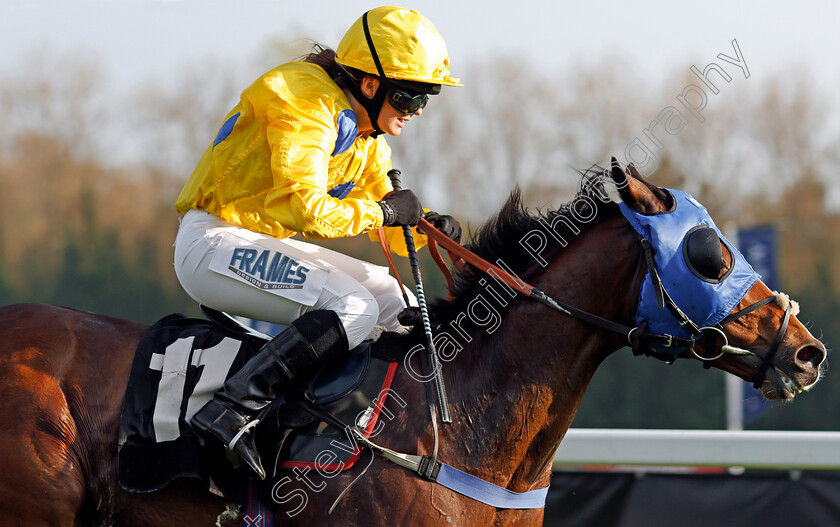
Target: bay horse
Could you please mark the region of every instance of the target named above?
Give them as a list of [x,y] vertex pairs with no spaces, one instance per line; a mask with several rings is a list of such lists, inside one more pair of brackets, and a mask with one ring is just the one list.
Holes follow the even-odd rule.
[[[233,504],[206,491],[196,480],[179,480],[158,491],[140,494],[122,491],[116,474],[120,410],[135,349],[146,325],[62,307],[26,304],[0,308],[0,516],[5,526],[117,525],[131,527],[260,525]],[[514,298],[470,267],[460,274],[452,301],[437,301],[430,309],[438,331],[452,336],[442,368],[454,422],[440,426],[438,459],[475,476],[517,493],[542,488],[549,484],[553,454],[571,423],[596,368],[611,353],[627,344],[627,337],[521,297]],[[533,215],[522,207],[516,191],[497,217],[482,228],[469,247],[490,262],[502,261],[519,277],[554,298],[606,320],[632,326],[643,274],[639,269],[645,250],[616,203],[601,199],[604,186],[585,174],[576,199],[555,211]],[[366,450],[366,460],[339,474],[287,472],[290,484],[273,495],[277,525],[495,525],[541,525],[544,509],[499,509],[457,494]],[[680,357],[709,357],[708,364],[756,383],[768,399],[788,399],[818,382],[826,348],[792,315],[782,300],[759,281],[750,287],[733,311],[747,310]],[[386,403],[393,417],[376,437],[378,443],[395,451],[428,455],[436,443],[423,387],[400,366],[393,385],[405,407]],[[631,166],[626,170],[614,163],[600,179],[612,180],[624,206],[646,216],[667,212],[672,195],[646,182]],[[385,334],[394,344],[407,349],[421,340],[420,331],[405,335]],[[732,349],[748,350],[741,354],[716,354],[724,338]],[[340,496],[366,467],[364,475]],[[723,250],[728,267],[733,256]]]

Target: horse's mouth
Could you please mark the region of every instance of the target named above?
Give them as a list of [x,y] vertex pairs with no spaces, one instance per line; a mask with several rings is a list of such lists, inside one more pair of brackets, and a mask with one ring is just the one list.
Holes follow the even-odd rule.
[[813,379],[806,383],[796,379],[794,375],[787,373],[775,365],[768,372],[767,377],[760,387],[760,389],[765,398],[772,400],[791,400],[797,395],[802,393],[810,389],[817,382],[818,378]]
[[[818,343],[809,343],[792,351],[784,349],[766,369],[764,378],[759,388],[765,398],[772,400],[791,400],[797,395],[810,390],[822,377],[825,366],[825,349]],[[742,366],[746,368],[735,373],[749,382],[754,382],[758,371],[762,370],[763,354],[749,351],[738,357]]]

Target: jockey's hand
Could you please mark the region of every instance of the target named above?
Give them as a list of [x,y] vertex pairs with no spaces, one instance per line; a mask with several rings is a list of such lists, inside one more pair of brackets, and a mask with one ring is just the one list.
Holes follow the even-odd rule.
[[423,214],[423,209],[416,195],[408,189],[391,192],[382,200],[378,202],[383,211],[384,221],[384,225],[389,226],[399,225],[406,226],[416,226]]
[[462,231],[460,223],[453,217],[449,215],[441,215],[435,212],[431,211],[425,214],[425,219],[431,224],[455,242],[460,242]]

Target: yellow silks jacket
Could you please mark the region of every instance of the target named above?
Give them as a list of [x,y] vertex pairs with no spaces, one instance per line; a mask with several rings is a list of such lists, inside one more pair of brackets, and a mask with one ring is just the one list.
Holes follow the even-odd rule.
[[[230,111],[178,197],[176,208],[182,215],[192,208],[204,210],[240,227],[280,238],[290,237],[299,232],[306,238],[325,239],[351,236],[374,230],[382,225],[383,215],[377,202],[393,189],[387,173],[391,166],[391,151],[384,138],[358,137],[355,116],[345,95],[323,69],[311,63],[291,62],[264,74],[242,93],[239,104]],[[386,228],[392,251],[403,256],[407,253],[401,228]],[[425,244],[425,236],[414,235],[417,248]]]

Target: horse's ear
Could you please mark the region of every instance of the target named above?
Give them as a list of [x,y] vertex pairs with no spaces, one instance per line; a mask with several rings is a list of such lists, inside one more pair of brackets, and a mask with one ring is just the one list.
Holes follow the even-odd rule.
[[628,165],[626,172],[622,170],[617,158],[611,157],[611,177],[616,184],[622,201],[637,212],[647,215],[665,212],[670,209],[668,193],[646,182],[641,175],[632,164]]
[[[611,159],[611,168],[610,172],[611,176],[617,187],[620,191],[624,190],[628,184],[628,176],[624,172],[621,167],[616,157],[612,156]],[[622,194],[622,198],[624,197]]]

